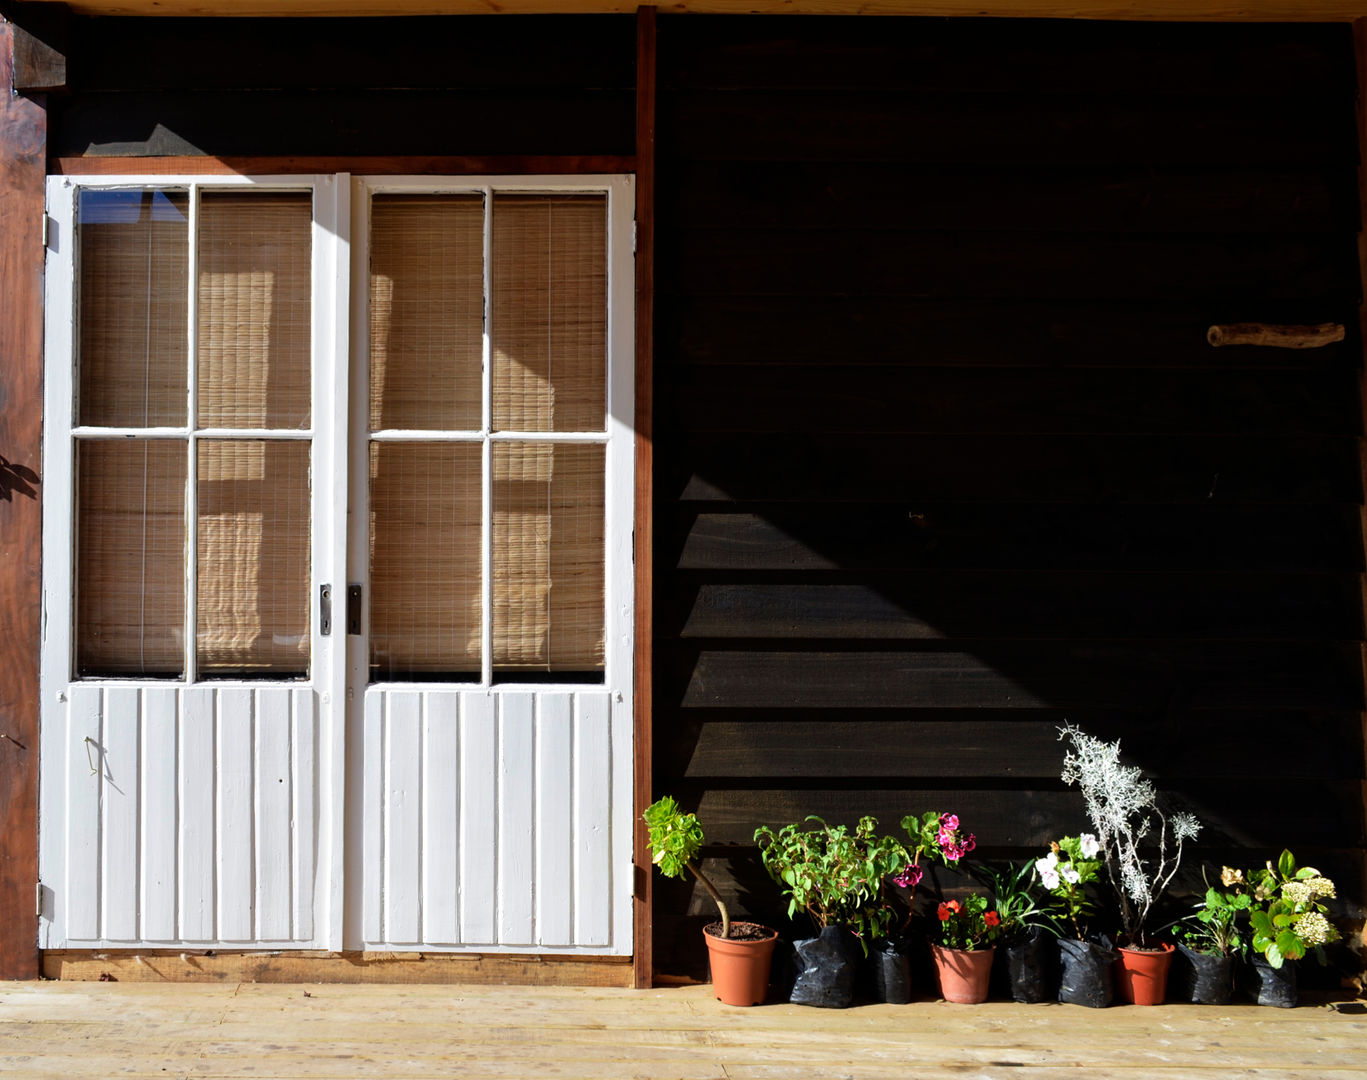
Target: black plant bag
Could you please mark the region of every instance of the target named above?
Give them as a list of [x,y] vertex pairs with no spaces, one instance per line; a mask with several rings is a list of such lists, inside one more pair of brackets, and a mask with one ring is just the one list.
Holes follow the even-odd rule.
[[1234,987],[1235,957],[1196,951],[1179,942],[1174,959],[1169,983],[1174,1000],[1198,1004],[1221,1005],[1228,1004],[1231,999]]
[[858,940],[846,927],[829,925],[820,931],[819,936],[794,942],[793,972],[794,980],[789,1000],[793,1003],[828,1008],[846,1008],[852,1003],[857,969],[863,951]]
[[881,939],[870,944],[868,956],[863,959],[860,965],[860,987],[862,994],[877,1003],[906,1004],[912,1000],[912,985],[910,961],[904,947],[892,939]]
[[1295,961],[1284,961],[1282,968],[1274,968],[1261,954],[1253,956],[1252,962],[1242,965],[1242,985],[1245,993],[1259,1005],[1286,1008],[1296,1007],[1298,999],[1298,981]]
[[1112,964],[1118,956],[1104,937],[1096,941],[1084,941],[1063,937],[1059,941],[1060,985],[1058,998],[1060,1002],[1096,1008],[1108,1007],[1113,999]]
[[1011,997],[1014,1001],[1022,1003],[1037,1003],[1058,1000],[1060,983],[1058,938],[1043,927],[1029,927],[1024,936],[1006,945],[1003,949]]

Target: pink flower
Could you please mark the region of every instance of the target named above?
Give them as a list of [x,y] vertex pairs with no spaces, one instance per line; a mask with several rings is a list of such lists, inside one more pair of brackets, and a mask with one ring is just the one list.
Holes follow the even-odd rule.
[[968,834],[967,838],[962,843],[962,849],[965,854],[972,851],[976,846],[976,838],[974,834]]
[[908,865],[903,872],[893,878],[895,884],[903,888],[913,888],[918,885],[923,876],[923,870],[919,865],[914,863]]
[[946,831],[954,831],[958,829],[960,823],[957,815],[951,814],[942,814],[940,818],[941,828],[942,833]]

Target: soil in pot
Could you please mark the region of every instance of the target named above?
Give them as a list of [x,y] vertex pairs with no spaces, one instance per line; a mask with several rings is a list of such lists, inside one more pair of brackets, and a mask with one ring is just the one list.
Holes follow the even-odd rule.
[[777,939],[776,931],[758,924],[746,922],[732,922],[730,936],[722,939],[720,922],[704,927],[704,940],[708,947],[714,995],[725,1004],[736,1006],[750,1006],[762,1004],[767,996],[772,955]]
[[846,927],[831,925],[822,929],[817,937],[794,942],[794,981],[789,999],[792,1003],[828,1008],[846,1008],[852,1003],[856,973],[863,952],[858,940]]
[[987,999],[991,971],[995,952],[994,948],[970,951],[945,948],[937,945],[932,945],[931,950],[941,995],[946,1001],[963,1004],[979,1004]]
[[1231,1000],[1234,986],[1235,957],[1195,951],[1179,943],[1170,974],[1169,987],[1175,1000],[1196,1004],[1225,1005]]
[[1250,963],[1243,963],[1241,981],[1244,992],[1259,1005],[1286,1008],[1294,1007],[1298,1000],[1298,983],[1295,961],[1285,961],[1281,968],[1275,968],[1261,955],[1255,955]]
[[1042,927],[1029,927],[1024,936],[1006,945],[1000,950],[1004,955],[1009,991],[1012,1000],[1022,1003],[1038,1003],[1057,1000],[1059,991],[1058,937]]
[[1112,965],[1117,955],[1106,941],[1086,941],[1069,938],[1059,939],[1060,985],[1058,998],[1060,1002],[1097,1008],[1108,1007],[1113,999]]
[[1167,981],[1175,947],[1170,943],[1163,943],[1160,947],[1143,949],[1121,946],[1116,964],[1116,978],[1118,995],[1123,1002],[1146,1006],[1161,1005],[1165,1001]]

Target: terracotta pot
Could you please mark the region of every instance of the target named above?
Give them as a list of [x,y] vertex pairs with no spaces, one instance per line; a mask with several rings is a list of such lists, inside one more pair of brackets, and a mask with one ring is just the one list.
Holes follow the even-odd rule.
[[703,936],[708,949],[714,996],[725,1004],[736,1006],[750,1006],[762,1004],[767,996],[772,956],[778,932],[762,927],[768,934],[766,938],[752,939],[720,938],[704,931]]
[[946,1001],[965,1004],[977,1004],[986,1000],[995,949],[965,951],[931,945],[932,955],[940,987],[941,995]]
[[1138,1005],[1160,1005],[1165,1001],[1168,972],[1173,959],[1174,947],[1171,943],[1165,943],[1157,950],[1143,950],[1121,947],[1116,964],[1117,992],[1122,1001]]

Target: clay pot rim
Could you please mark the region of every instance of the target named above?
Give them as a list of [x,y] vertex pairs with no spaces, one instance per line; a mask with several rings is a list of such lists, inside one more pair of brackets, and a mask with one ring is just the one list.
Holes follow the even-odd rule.
[[777,939],[778,931],[763,924],[756,923],[746,920],[740,920],[731,922],[732,929],[738,926],[754,926],[767,932],[767,937],[749,938],[722,937],[720,933],[713,933],[712,930],[721,926],[720,922],[709,923],[701,929],[705,939],[740,945],[759,945]]
[[1171,942],[1160,942],[1157,946],[1140,948],[1132,945],[1120,945],[1116,947],[1118,951],[1143,956],[1159,956],[1174,952],[1176,948],[1175,944]]

